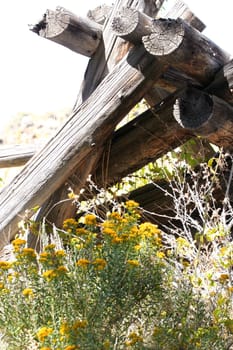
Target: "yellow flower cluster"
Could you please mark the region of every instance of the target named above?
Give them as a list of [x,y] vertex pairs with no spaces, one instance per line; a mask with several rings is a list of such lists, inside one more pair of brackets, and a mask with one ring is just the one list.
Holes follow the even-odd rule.
[[25,288],[22,292],[23,296],[28,297],[32,297],[34,294],[32,289],[30,288]]
[[96,216],[92,214],[88,214],[84,217],[84,221],[85,225],[96,225],[97,221],[96,220]]
[[142,343],[143,341],[143,337],[141,337],[138,333],[134,332],[131,332],[128,337],[130,339],[126,341],[125,344],[128,348],[128,346],[132,346],[138,343]]
[[40,342],[44,342],[45,341],[45,337],[46,338],[53,333],[53,329],[49,327],[42,327],[37,331],[37,335],[36,333],[38,339]]
[[0,270],[8,270],[12,267],[12,263],[5,261],[0,261]]

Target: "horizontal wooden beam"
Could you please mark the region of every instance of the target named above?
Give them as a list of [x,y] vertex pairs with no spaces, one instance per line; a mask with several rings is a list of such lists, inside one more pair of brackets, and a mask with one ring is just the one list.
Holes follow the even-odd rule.
[[16,167],[24,165],[42,146],[41,144],[20,145],[16,144],[17,145],[1,145],[0,148],[0,168]]
[[184,128],[191,131],[197,135],[205,137],[208,141],[229,151],[233,151],[233,107],[228,104],[224,101],[217,97],[193,88],[188,88],[178,97],[174,106],[174,116],[178,123]]
[[[162,64],[145,51],[143,46],[132,49],[127,55],[100,84],[87,101],[77,108],[66,123],[41,151],[36,154],[27,164],[20,173],[8,186],[4,187],[0,193],[0,205],[1,209],[0,216],[0,247],[4,246],[9,239],[13,238],[17,230],[17,224],[24,214],[25,210],[43,204],[49,196],[59,188],[82,162],[90,157],[94,159],[98,157],[100,149],[112,133],[116,125],[145,94],[148,89],[150,89],[154,82],[161,74],[164,68]],[[83,169],[82,175],[87,177],[92,169]]]
[[102,35],[102,26],[99,24],[87,18],[85,18],[76,15],[62,7],[57,7],[55,11],[51,10],[47,10],[43,17],[41,21],[36,24],[31,26],[30,30],[34,32],[40,36],[62,45],[68,48],[77,53],[90,57],[95,53],[100,43]]

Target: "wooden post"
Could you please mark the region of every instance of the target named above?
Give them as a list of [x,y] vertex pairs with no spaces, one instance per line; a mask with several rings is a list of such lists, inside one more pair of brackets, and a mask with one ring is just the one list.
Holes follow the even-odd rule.
[[74,14],[62,7],[57,7],[55,11],[47,10],[42,20],[35,25],[29,29],[34,32],[43,37],[66,47],[77,53],[90,57],[95,53],[100,43],[102,35],[102,26],[95,22],[87,18],[83,18]]
[[6,145],[0,146],[0,168],[4,168],[21,166],[25,164],[41,147],[43,145],[39,144],[34,144],[28,145],[24,144],[26,145],[11,145],[13,146]]
[[233,107],[228,104],[219,98],[207,94],[193,88],[189,88],[179,97],[178,97],[174,106],[174,116],[181,126],[193,132],[197,135],[203,136],[210,142],[224,148],[229,151],[233,151]]

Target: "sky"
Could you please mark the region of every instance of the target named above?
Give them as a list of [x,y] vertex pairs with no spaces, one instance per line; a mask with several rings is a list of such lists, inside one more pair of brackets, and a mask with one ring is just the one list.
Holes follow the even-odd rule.
[[[79,15],[85,16],[88,10],[104,3],[111,4],[114,0],[88,0],[84,1],[72,0],[42,0],[38,1],[26,0],[3,0],[1,5],[0,40],[1,44],[0,67],[0,133],[2,127],[11,120],[12,116],[20,112],[38,114],[72,108],[74,103],[89,59],[48,40],[42,38],[30,31],[28,25],[38,23],[46,9],[54,10],[58,6],[62,6]],[[204,34],[229,53],[233,55],[232,24],[232,0],[221,0],[221,8],[219,2],[211,0],[186,0],[190,8],[207,26]],[[174,0],[168,0],[169,5]]]

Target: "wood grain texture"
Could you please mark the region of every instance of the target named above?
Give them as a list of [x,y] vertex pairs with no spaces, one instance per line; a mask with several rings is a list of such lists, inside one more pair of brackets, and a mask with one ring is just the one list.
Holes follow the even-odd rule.
[[90,57],[95,53],[100,43],[102,35],[102,26],[99,24],[87,18],[82,17],[74,14],[66,9],[62,7],[57,7],[55,11],[51,10],[47,10],[43,18],[40,22],[35,25],[31,27],[31,30],[36,33],[42,37],[64,46],[68,48],[77,53]]

